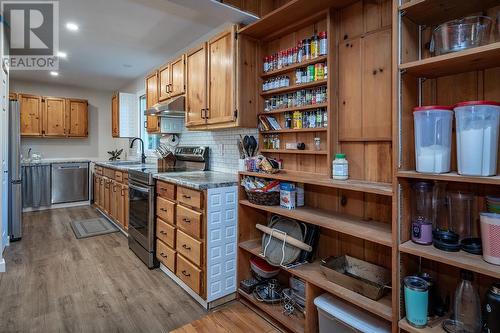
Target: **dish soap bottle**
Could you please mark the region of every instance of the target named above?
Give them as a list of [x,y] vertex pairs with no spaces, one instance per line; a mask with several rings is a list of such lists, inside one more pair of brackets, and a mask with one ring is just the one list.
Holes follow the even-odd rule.
[[348,162],[345,157],[346,157],[346,155],[341,153],[342,154],[336,154],[334,159],[332,163],[332,175],[333,179],[342,180],[347,180],[348,178]]

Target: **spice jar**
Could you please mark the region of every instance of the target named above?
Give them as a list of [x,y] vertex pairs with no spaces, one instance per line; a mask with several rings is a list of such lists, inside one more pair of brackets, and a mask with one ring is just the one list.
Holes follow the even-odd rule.
[[327,53],[327,35],[326,31],[323,31],[319,33],[319,54],[320,56],[328,54]]
[[316,64],[315,65],[315,70],[314,68],[315,76],[315,80],[320,80],[324,79],[324,71],[325,65],[322,63],[318,63]]
[[348,178],[348,162],[345,157],[346,157],[346,155],[341,153],[335,155],[335,158],[332,163],[332,175],[333,179],[342,180],[347,180]]
[[293,128],[296,129],[301,129],[302,127],[302,115],[300,111],[295,111],[293,114]]
[[318,36],[314,35],[311,40],[311,58],[317,58],[319,53],[319,49]]
[[300,40],[297,45],[297,62],[299,63],[303,61],[304,55],[304,50],[302,42]]
[[305,39],[303,42],[304,53],[303,56],[304,59],[302,60],[307,60],[311,59],[311,43],[310,39]]
[[321,150],[321,139],[319,137],[315,137],[314,140],[314,150],[319,151]]

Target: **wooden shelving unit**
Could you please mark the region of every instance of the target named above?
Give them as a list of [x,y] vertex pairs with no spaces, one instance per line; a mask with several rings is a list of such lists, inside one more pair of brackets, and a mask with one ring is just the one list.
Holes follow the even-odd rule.
[[276,130],[262,131],[259,133],[263,134],[267,134],[286,133],[290,133],[317,132],[323,132],[329,130],[326,128],[302,128],[300,129],[286,129]]
[[303,68],[317,63],[326,62],[327,60],[327,56],[321,56],[307,60],[291,65],[286,66],[280,69],[275,69],[277,70],[270,71],[263,73],[261,73],[261,78],[265,79],[266,78],[279,75],[285,73],[290,72],[298,68]]
[[319,103],[317,104],[306,105],[302,106],[289,108],[283,108],[270,111],[265,111],[258,114],[260,115],[278,114],[282,113],[300,111],[304,111],[313,109],[324,108],[328,107],[328,103]]
[[485,262],[480,255],[473,255],[463,251],[455,252],[444,252],[432,246],[422,246],[411,241],[411,183],[423,181],[446,183],[448,191],[466,191],[474,194],[473,223],[472,229],[479,231],[479,212],[484,211],[484,196],[497,193],[500,182],[500,176],[486,177],[463,176],[457,174],[456,143],[454,139],[452,146],[451,172],[443,174],[429,174],[415,172],[414,130],[412,110],[417,105],[449,105],[468,100],[500,100],[500,81],[498,80],[500,67],[500,42],[433,57],[427,51],[425,46],[430,40],[430,29],[449,20],[480,13],[491,15],[497,11],[498,1],[488,0],[469,1],[465,0],[411,0],[393,9],[393,16],[398,25],[394,26],[396,41],[393,66],[399,69],[393,89],[393,95],[397,97],[394,104],[394,131],[399,135],[397,150],[395,154],[395,181],[397,188],[394,197],[398,205],[394,207],[393,224],[398,225],[397,244],[393,249],[393,256],[398,267],[396,280],[399,284],[392,289],[398,292],[396,299],[401,300],[398,310],[398,325],[401,330],[412,333],[440,333],[445,332],[440,325],[418,329],[411,326],[406,322],[404,303],[400,281],[406,276],[422,272],[431,273],[440,297],[453,299],[454,292],[460,280],[459,273],[462,268],[475,273],[474,283],[479,290],[481,299],[492,282],[500,279],[500,267]]
[[266,174],[254,172],[240,172],[241,175],[251,176],[272,179],[310,184],[332,188],[343,189],[353,191],[369,193],[387,196],[392,196],[392,185],[389,183],[373,182],[357,180],[351,180],[343,181],[335,180],[329,177],[324,176],[322,177],[312,173],[294,172],[281,172],[274,174]]
[[307,155],[327,155],[328,153],[327,151],[305,150],[301,150],[273,149],[260,149],[261,154],[262,153],[268,153],[281,154],[286,154]]
[[322,80],[318,80],[306,83],[290,85],[291,86],[275,89],[273,89],[261,92],[261,96],[265,97],[275,95],[291,92],[303,89],[308,89],[320,86],[323,86],[327,84],[327,79],[320,79]]

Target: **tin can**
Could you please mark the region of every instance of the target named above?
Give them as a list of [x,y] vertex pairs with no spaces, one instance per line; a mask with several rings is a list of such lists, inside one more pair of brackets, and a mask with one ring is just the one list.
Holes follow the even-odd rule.
[[315,65],[308,65],[307,68],[307,72],[308,82],[311,82],[315,80]]
[[322,63],[319,63],[315,64],[315,80],[320,80],[324,79],[324,71],[325,65]]

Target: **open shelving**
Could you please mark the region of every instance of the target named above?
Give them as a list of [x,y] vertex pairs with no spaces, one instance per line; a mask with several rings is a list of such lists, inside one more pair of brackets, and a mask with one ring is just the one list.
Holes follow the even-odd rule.
[[397,175],[401,178],[406,178],[426,180],[431,180],[453,182],[471,183],[476,184],[481,184],[500,185],[500,176],[485,177],[477,176],[466,176],[460,175],[456,172],[445,173],[441,174],[430,174],[415,172],[417,171],[400,170]]
[[327,79],[319,79],[321,80],[316,80],[311,82],[298,84],[294,84],[287,87],[285,87],[274,89],[263,91],[260,95],[264,97],[281,94],[295,91],[299,90],[312,88],[314,87],[323,86],[327,84]]
[[304,111],[312,109],[326,108],[329,105],[326,103],[319,103],[317,104],[313,104],[295,107],[289,108],[282,108],[270,111],[266,111],[259,113],[259,115],[278,114],[282,113],[300,111]]
[[404,318],[399,321],[399,327],[407,332],[412,333],[445,333],[441,325],[441,321],[438,322],[432,327],[417,328],[410,325],[406,320],[406,318]]
[[260,149],[260,152],[263,153],[285,154],[289,154],[308,155],[327,155],[327,151],[321,150],[318,151],[314,150],[305,150],[279,149]]
[[270,77],[275,76],[292,71],[296,69],[306,67],[310,65],[327,61],[327,56],[318,56],[318,57],[302,61],[302,62],[286,66],[279,69],[274,70],[263,73],[261,73],[261,77],[264,79]]
[[285,133],[291,133],[310,132],[322,132],[327,131],[327,128],[302,128],[298,129],[284,129],[276,130],[262,131],[259,133],[266,134]]

